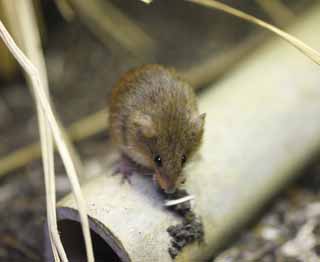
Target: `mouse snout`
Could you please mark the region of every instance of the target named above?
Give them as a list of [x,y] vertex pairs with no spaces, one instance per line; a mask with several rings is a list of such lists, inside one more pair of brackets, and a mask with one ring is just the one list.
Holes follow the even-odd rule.
[[175,193],[176,189],[176,187],[174,186],[170,187],[169,187],[165,189],[165,193],[170,194],[171,194]]
[[167,177],[162,176],[159,172],[156,172],[155,175],[156,181],[158,185],[159,185],[161,189],[165,191],[165,193],[171,194],[175,192],[176,190],[176,181],[174,181],[172,180]]

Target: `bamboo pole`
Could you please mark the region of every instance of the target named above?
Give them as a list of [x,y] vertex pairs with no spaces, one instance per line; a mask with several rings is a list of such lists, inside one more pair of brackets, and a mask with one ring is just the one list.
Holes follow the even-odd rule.
[[[176,258],[176,261],[205,261],[214,255],[230,236],[250,219],[257,210],[286,184],[296,176],[298,172],[320,149],[320,91],[319,86],[320,80],[319,67],[277,38],[256,52],[213,88],[207,90],[200,95],[200,111],[207,113],[204,142],[201,151],[202,158],[194,162],[187,170],[187,178],[186,187],[191,194],[195,196],[194,204],[196,213],[201,217],[204,225],[205,239],[203,243],[186,246]],[[130,184],[121,184],[121,177],[111,176],[111,168],[102,176],[96,177],[83,187],[84,194],[87,199],[91,230],[101,238],[95,237],[94,244],[96,254],[112,249],[118,261],[172,261],[167,251],[171,240],[166,230],[169,226],[181,222],[178,218],[164,208],[164,201],[155,188],[150,178],[138,174],[133,176]],[[76,236],[80,228],[74,199],[69,195],[60,202],[58,212],[60,230],[63,241],[78,245],[66,246],[68,252],[78,258],[82,257],[80,243]],[[295,25],[293,32],[315,46],[320,45],[320,35],[313,32],[320,22],[320,5]]]

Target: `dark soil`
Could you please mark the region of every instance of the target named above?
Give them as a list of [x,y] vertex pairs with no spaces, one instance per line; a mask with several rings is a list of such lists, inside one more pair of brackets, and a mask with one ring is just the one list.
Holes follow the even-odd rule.
[[[169,207],[169,209],[183,217],[182,223],[177,225],[173,225],[168,227],[167,231],[172,238],[171,243],[171,247],[169,247],[168,251],[171,257],[174,258],[176,257],[181,249],[187,245],[196,241],[202,241],[204,237],[203,225],[200,218],[192,211],[190,201],[189,201]],[[184,197],[189,195],[186,190],[181,189],[172,194],[168,195],[170,199],[176,199]]]

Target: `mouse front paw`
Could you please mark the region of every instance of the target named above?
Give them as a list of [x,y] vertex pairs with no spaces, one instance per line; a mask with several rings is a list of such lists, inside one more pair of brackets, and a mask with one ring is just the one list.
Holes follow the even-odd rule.
[[129,160],[125,157],[121,157],[120,159],[116,161],[113,165],[113,170],[112,175],[122,175],[122,183],[124,183],[127,181],[130,185],[131,183],[131,182],[130,178],[135,171],[136,171],[134,166],[131,162],[130,160]]

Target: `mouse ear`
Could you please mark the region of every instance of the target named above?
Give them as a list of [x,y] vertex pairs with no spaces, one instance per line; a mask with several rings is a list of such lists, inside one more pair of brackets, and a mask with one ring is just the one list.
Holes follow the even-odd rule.
[[203,113],[193,119],[193,123],[195,127],[195,130],[199,131],[203,130],[206,116],[206,113]]
[[134,125],[136,126],[146,138],[151,138],[155,136],[156,134],[154,123],[152,119],[149,115],[139,112],[137,112],[134,117],[133,120]]

